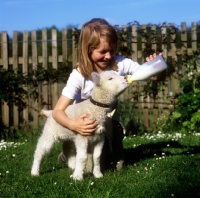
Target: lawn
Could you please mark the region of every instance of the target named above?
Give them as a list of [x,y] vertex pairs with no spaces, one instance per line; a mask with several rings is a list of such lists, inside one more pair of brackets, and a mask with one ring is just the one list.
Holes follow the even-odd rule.
[[41,176],[37,177],[31,177],[30,172],[33,159],[33,155],[36,145],[38,135],[28,137],[17,142],[5,142],[1,139],[0,146],[0,198],[77,198],[137,198],[164,198],[175,197],[179,198],[183,197],[187,198],[200,197],[200,133],[191,133],[184,135],[179,133],[169,134],[160,133],[152,135],[148,134],[141,136],[129,136],[124,138],[124,143],[126,160],[124,168],[120,171],[106,171],[103,178],[99,179],[95,179],[92,175],[88,173],[84,175],[84,181],[73,181],[70,177],[72,170],[67,168],[66,165],[57,162],[57,157],[61,150],[62,142],[57,142],[52,151],[44,160],[41,167]]

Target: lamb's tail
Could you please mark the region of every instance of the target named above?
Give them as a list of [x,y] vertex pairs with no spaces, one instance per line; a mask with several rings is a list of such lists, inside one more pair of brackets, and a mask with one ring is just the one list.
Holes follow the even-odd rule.
[[44,116],[49,117],[51,114],[53,110],[47,110],[43,109],[39,112],[39,116]]

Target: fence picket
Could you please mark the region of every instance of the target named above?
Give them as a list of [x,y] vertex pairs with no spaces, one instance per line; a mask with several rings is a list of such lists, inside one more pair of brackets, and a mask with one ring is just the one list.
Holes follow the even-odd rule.
[[[28,31],[24,31],[23,36],[23,60],[22,71],[23,73],[27,73],[28,71],[28,61],[29,63],[28,57],[29,59],[28,54]],[[21,117],[21,121],[22,119],[24,124],[28,124],[29,120],[29,118],[28,114],[29,108],[27,108],[23,110],[23,113]],[[29,99],[26,99],[25,102],[29,105],[27,106],[31,105],[29,103]],[[29,91],[27,85],[23,88],[27,91]]]
[[[37,40],[36,31],[32,31],[31,33],[31,37],[32,53],[32,66],[31,70],[36,70],[38,66],[38,62],[37,45]],[[38,127],[38,121],[37,116],[38,118],[38,113],[39,109],[38,108],[38,104],[41,104],[40,97],[38,97],[37,101],[32,99],[30,99],[31,112],[33,113],[31,113],[33,116],[33,125],[32,125],[34,129],[37,129]],[[32,76],[33,80],[33,81],[37,82],[37,80],[35,76]]]
[[[8,41],[7,34],[4,30],[4,32],[2,32],[2,53],[3,67],[6,69],[8,69]],[[9,125],[9,108],[8,104],[4,101],[2,101],[3,105],[2,110],[3,117],[2,115],[2,120],[4,124]]]
[[[48,57],[47,40],[47,30],[45,29],[43,30],[42,31],[42,65],[44,69],[47,69],[48,67]],[[49,102],[48,81],[47,83],[45,80],[44,85],[40,85],[41,89],[40,88],[42,95],[39,97],[43,98],[40,100],[42,100],[42,104],[40,104],[40,108],[50,109],[49,108]]]
[[192,24],[191,30],[192,32],[191,38],[192,40],[191,39],[192,45],[192,49],[193,51],[197,51],[197,25],[194,21]]
[[[13,33],[13,52],[12,50],[13,56],[13,69],[16,70],[18,69],[18,43],[17,36],[18,38],[18,33],[19,32],[15,31]],[[19,121],[18,111],[18,107],[15,105],[13,105],[13,119],[14,117],[13,122],[14,126],[17,130]]]
[[[57,47],[57,31],[58,30],[54,29],[52,31],[52,65],[53,69],[58,69],[58,62]],[[56,81],[55,83],[51,84],[51,107],[52,109],[55,105],[57,101],[58,97],[58,85]]]
[[137,54],[138,50],[137,45],[138,42],[137,41],[138,36],[137,35],[137,27],[138,26],[134,25],[132,27],[132,50],[133,52],[131,56],[131,59],[137,62],[138,61],[137,58],[138,58]]

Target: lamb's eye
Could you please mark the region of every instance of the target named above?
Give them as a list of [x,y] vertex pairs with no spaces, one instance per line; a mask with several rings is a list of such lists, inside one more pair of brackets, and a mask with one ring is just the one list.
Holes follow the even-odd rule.
[[114,78],[111,77],[107,80],[112,80]]

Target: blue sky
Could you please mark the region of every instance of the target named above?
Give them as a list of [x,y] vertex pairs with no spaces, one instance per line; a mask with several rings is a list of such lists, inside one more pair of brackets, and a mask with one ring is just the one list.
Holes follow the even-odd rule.
[[200,0],[1,0],[0,7],[0,31],[7,31],[11,36],[13,31],[13,30],[20,31],[28,30],[28,31],[46,28],[54,25],[60,29],[67,27],[69,25],[75,25],[79,28],[81,28],[82,24],[94,17],[100,17],[108,20],[113,25],[126,25],[130,22],[137,21],[141,24],[149,24],[147,23],[159,24],[163,22],[174,23],[178,26],[181,25],[181,22],[186,22],[188,27],[193,22],[200,22]]

